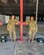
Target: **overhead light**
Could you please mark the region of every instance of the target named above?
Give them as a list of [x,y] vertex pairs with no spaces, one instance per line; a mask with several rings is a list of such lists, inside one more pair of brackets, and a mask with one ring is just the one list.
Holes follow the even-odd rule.
[[7,2],[7,0],[1,0],[2,2],[6,4]]
[[15,0],[15,4],[16,3],[19,1]]
[[35,3],[37,1],[35,0],[32,2]]

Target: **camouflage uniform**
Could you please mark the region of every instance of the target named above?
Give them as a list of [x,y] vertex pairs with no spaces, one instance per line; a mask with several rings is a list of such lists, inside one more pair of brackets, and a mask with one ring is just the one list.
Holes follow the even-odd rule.
[[32,39],[32,42],[34,38],[37,31],[38,30],[36,21],[30,21],[29,24],[29,39]]
[[12,19],[14,20],[10,19],[7,26],[7,31],[8,29],[11,40],[15,39],[14,40],[16,39],[16,32],[15,25],[17,21],[15,20],[17,19]]

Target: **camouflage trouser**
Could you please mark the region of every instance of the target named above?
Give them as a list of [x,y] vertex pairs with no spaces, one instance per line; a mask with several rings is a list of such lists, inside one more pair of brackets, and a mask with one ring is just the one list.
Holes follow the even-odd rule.
[[29,39],[33,40],[35,37],[36,32],[34,31],[29,30]]
[[16,31],[13,27],[12,31],[9,31],[10,39],[15,41],[16,39]]

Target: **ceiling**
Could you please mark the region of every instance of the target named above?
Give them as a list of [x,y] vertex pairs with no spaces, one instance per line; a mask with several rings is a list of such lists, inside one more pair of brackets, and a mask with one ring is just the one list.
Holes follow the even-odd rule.
[[[19,15],[20,13],[20,8],[19,4],[20,6],[20,1],[18,0],[0,0],[0,14],[10,15],[14,14],[15,15]],[[24,0],[24,15],[35,15],[36,11],[36,0]],[[39,0],[39,3],[38,8],[39,6],[38,11],[38,15],[40,16],[44,16],[44,0]]]

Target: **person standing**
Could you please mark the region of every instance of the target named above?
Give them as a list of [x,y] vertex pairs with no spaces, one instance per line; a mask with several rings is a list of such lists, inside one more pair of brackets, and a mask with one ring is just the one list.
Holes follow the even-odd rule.
[[32,43],[35,37],[35,35],[38,30],[37,24],[36,21],[35,21],[33,16],[31,16],[29,22],[25,22],[28,24],[29,24],[29,41],[32,41]]
[[29,26],[29,37],[32,42],[33,42],[33,41],[35,37],[35,35],[38,30],[37,24],[36,21],[35,22],[33,15],[30,19]]
[[19,22],[15,19],[17,18],[13,15],[12,15],[9,20],[8,24],[7,25],[7,30],[9,31],[10,39],[15,41],[16,39],[16,32],[15,25]]

